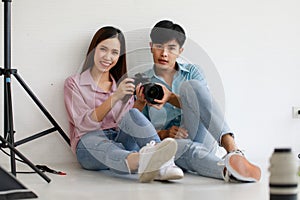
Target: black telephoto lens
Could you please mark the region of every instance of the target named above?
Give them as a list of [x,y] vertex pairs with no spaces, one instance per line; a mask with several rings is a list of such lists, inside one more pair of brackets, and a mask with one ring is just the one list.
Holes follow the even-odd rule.
[[155,99],[161,100],[163,98],[164,94],[162,87],[160,85],[153,83],[147,83],[143,85],[145,98],[149,103],[154,104],[159,104],[153,100]]

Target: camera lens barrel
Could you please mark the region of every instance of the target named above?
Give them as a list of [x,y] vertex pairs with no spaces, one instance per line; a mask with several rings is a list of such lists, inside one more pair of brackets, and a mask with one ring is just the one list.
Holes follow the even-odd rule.
[[144,85],[143,83],[144,91],[145,99],[149,102],[153,104],[158,104],[153,100],[156,99],[161,100],[163,98],[164,94],[162,87],[160,85],[153,83],[145,83]]
[[297,200],[298,184],[299,178],[297,174],[298,170],[297,163],[297,157],[293,153],[291,148],[275,148],[270,159],[270,163],[269,170],[270,174],[269,181],[270,196],[270,200]]

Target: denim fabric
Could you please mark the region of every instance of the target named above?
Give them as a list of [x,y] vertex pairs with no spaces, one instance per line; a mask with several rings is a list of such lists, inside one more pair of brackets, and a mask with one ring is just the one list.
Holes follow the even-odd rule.
[[207,87],[203,86],[199,81],[195,80],[191,80],[183,82],[180,89],[180,97],[183,115],[183,121],[184,127],[188,130],[190,139],[197,142],[202,143],[208,147],[212,145],[215,141],[220,142],[221,136],[226,133],[230,133],[231,132],[225,120],[224,113],[221,111],[211,95],[211,94]]
[[159,142],[161,142],[155,130],[147,118],[137,109],[130,109],[123,117],[118,128],[114,129],[98,130],[90,132],[81,137],[76,149],[77,160],[83,168],[90,170],[107,170],[109,169],[118,173],[130,173],[126,161],[128,154],[135,152],[152,140]]
[[231,132],[224,118],[224,114],[220,111],[218,106],[214,101],[207,87],[203,86],[198,80],[191,80],[182,83],[180,90],[180,94],[183,117],[183,127],[188,130],[189,135],[188,139],[183,139],[177,140],[179,147],[176,156],[176,164],[184,169],[192,171],[204,176],[212,177],[221,179],[223,167],[218,165],[218,162],[222,160],[215,155],[222,136],[223,135]]
[[222,136],[227,133],[232,133],[225,120],[224,113],[219,109],[210,92],[204,74],[198,66],[190,64],[177,63],[178,70],[174,76],[171,87],[160,77],[155,74],[154,68],[147,71],[145,73],[151,80],[153,82],[157,82],[165,85],[172,92],[180,96],[181,104],[181,109],[177,108],[167,102],[162,109],[158,110],[148,105],[143,111],[145,115],[151,122],[157,130],[164,130],[169,129],[172,125],[182,127],[188,130],[189,136],[187,139],[177,139],[178,145],[178,150],[176,156],[176,164],[184,169],[192,171],[201,175],[209,177],[222,178],[222,173],[223,167],[218,165],[218,163],[221,159],[215,155]]
[[209,149],[205,147],[202,143],[195,142],[189,139],[176,139],[178,146],[178,150],[175,157],[175,161],[176,165],[180,167],[186,171],[190,171],[202,176],[214,178],[219,179],[223,179],[222,174],[224,168],[225,167],[217,164],[222,160],[216,154],[218,146],[216,143],[211,147]]
[[[154,73],[154,68],[146,71],[145,75],[151,79],[151,82],[154,82],[163,84],[171,91],[176,94],[179,94],[182,83],[189,80],[198,80],[203,87],[207,87],[207,83],[204,74],[197,65],[182,63],[177,63],[179,69],[174,76],[173,81],[171,87],[160,77]],[[180,127],[182,119],[181,118],[182,114],[182,110],[168,103],[166,103],[162,109],[158,110],[150,106],[146,106],[143,112],[148,119],[150,119],[151,123],[154,125],[157,130],[164,130],[168,129],[174,125]]]

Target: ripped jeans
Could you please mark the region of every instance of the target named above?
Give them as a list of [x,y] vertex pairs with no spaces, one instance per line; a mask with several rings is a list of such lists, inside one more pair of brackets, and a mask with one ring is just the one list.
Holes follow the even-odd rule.
[[188,139],[177,139],[178,149],[175,159],[176,159],[175,163],[182,168],[196,173],[203,176],[216,178],[218,179],[222,179],[223,166],[219,166],[218,163],[221,159],[216,153],[222,136],[229,133],[233,135],[228,126],[224,118],[224,113],[222,113],[206,86],[202,85],[198,80],[191,80],[183,83],[180,88],[180,95],[183,117],[183,127],[187,129],[189,134]]
[[98,130],[90,132],[82,136],[76,148],[76,152],[77,160],[84,169],[93,170],[111,170],[117,173],[125,174],[130,173],[126,160],[128,155],[133,152],[137,152],[140,148],[144,146],[152,140],[156,142],[160,142],[160,140],[155,129],[146,117],[137,109],[133,108],[128,111],[123,117],[118,127],[114,129]]

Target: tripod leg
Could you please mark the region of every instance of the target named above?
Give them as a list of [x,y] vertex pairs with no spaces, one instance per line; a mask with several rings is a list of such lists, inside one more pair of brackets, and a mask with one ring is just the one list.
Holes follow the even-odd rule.
[[11,0],[2,0],[4,3],[4,59],[4,68],[1,72],[0,75],[4,74],[4,115],[5,119],[4,120],[4,125],[5,129],[4,136],[9,140],[6,140],[1,135],[0,137],[2,144],[0,145],[4,145],[9,147],[11,152],[11,164],[12,172],[16,177],[16,171],[15,154],[16,154],[33,169],[48,182],[51,180],[40,171],[24,156],[15,148],[14,136],[13,115],[12,109],[11,88],[11,74],[13,70],[11,68]]
[[[5,130],[4,134],[7,138],[7,139],[10,144],[14,144],[14,140],[13,119],[12,105],[11,94],[11,88],[10,75],[5,75],[4,92],[5,90],[4,97],[4,103],[5,111],[4,115],[5,117],[4,121],[5,125]],[[11,150],[10,154],[11,164],[11,170],[13,175],[16,176],[16,167],[15,156],[15,152]]]
[[[11,91],[11,76],[10,72],[11,66],[11,3],[8,1],[3,1],[4,3],[4,68],[5,66],[4,73],[4,137],[8,139],[8,140],[12,145],[14,142],[13,118],[12,112]],[[14,151],[11,150],[11,157],[10,155],[11,163],[11,168],[12,174],[16,176],[16,170],[15,155]]]
[[43,173],[33,164],[22,154],[14,147],[14,141],[13,118],[12,105],[11,92],[11,88],[10,77],[6,75],[5,80],[5,98],[6,112],[5,116],[7,116],[7,120],[5,120],[6,126],[8,129],[4,131],[8,133],[7,134],[8,140],[5,140],[0,134],[0,139],[2,143],[2,146],[8,146],[10,150],[11,168],[12,173],[15,177],[16,175],[16,163],[15,154],[17,155],[28,165],[37,173],[49,183],[51,180]]
[[2,143],[3,146],[8,146],[9,149],[15,154],[19,157],[28,165],[37,173],[45,180],[49,183],[52,180],[49,178],[43,173],[30,161],[22,154],[12,145],[0,135],[0,139]]
[[70,146],[70,140],[69,138],[58,124],[47,110],[42,104],[39,100],[30,89],[18,74],[16,70],[13,74],[18,81],[24,89],[32,99],[35,103],[40,109],[52,124],[64,139]]

